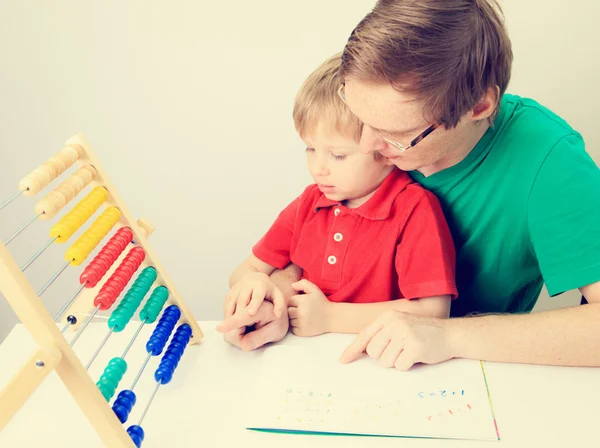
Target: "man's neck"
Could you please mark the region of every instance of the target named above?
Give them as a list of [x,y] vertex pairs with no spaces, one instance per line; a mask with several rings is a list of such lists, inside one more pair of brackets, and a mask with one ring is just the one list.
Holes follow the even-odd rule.
[[470,127],[470,129],[465,129],[465,132],[458,134],[453,142],[449,143],[450,148],[442,158],[433,164],[417,169],[423,176],[427,177],[447,169],[456,165],[465,159],[471,152],[487,131],[490,126],[486,120]]

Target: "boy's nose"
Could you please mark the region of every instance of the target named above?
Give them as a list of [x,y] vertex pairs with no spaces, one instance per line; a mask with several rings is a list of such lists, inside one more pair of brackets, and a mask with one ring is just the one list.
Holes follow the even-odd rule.
[[327,165],[323,163],[319,163],[315,168],[315,174],[319,176],[326,176],[330,174],[330,171]]
[[387,144],[377,133],[372,130],[369,126],[365,125],[363,129],[359,145],[360,150],[364,153],[367,154],[385,149]]
[[330,172],[327,161],[326,157],[321,156],[321,157],[316,158],[316,159],[312,165],[311,170],[312,171],[314,176],[326,176],[330,174]]

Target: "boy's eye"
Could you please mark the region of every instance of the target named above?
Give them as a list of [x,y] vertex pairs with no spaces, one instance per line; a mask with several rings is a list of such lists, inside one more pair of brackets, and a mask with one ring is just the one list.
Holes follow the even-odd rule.
[[306,148],[306,152],[314,152],[314,148],[308,147]]
[[337,154],[331,153],[331,156],[336,160],[343,160],[347,157],[346,156],[345,154]]

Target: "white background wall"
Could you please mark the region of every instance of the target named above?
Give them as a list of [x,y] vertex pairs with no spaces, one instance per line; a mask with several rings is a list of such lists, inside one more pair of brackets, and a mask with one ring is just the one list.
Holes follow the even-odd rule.
[[[290,113],[294,95],[307,74],[327,57],[341,49],[354,26],[371,8],[374,1],[342,0],[189,2],[129,1],[82,2],[73,0],[56,2],[2,0],[0,9],[0,202],[15,191],[19,179],[60,149],[67,138],[78,132],[84,132],[134,215],[148,217],[157,229],[149,240],[198,320],[219,320],[230,271],[243,259],[277,214],[310,180],[304,166],[303,148],[294,131]],[[596,161],[600,160],[597,104],[600,99],[595,81],[599,71],[596,16],[600,8],[590,0],[580,1],[565,10],[563,1],[505,0],[504,6],[515,52],[514,74],[509,91],[538,99],[569,120],[583,134]],[[9,246],[21,264],[48,239],[49,223],[39,221]],[[0,240],[4,240],[31,215],[35,199],[23,198],[0,213]],[[54,245],[26,272],[37,289],[61,264],[65,246]],[[43,297],[52,313],[76,287],[77,269],[67,270]],[[0,299],[0,342],[17,320],[5,301]],[[541,307],[562,306],[579,301],[577,294],[552,300],[541,299]]]

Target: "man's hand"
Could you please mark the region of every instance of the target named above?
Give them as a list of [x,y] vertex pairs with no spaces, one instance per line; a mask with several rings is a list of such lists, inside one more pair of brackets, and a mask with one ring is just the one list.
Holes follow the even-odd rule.
[[289,300],[288,312],[293,334],[299,336],[316,336],[328,332],[328,324],[330,317],[330,312],[333,305],[316,285],[305,279],[291,285],[295,291],[305,293],[292,296]]
[[[245,351],[251,351],[271,342],[276,342],[282,339],[288,333],[289,325],[287,310],[284,308],[280,317],[276,317],[274,313],[274,307],[272,303],[264,300],[254,315],[250,315],[247,309],[240,310],[232,316],[228,317],[221,323],[217,327],[217,331],[223,333],[225,341]],[[255,325],[254,331],[246,333],[246,327]]]
[[377,359],[383,367],[394,367],[400,370],[409,370],[415,363],[435,364],[454,358],[452,343],[448,329],[448,324],[451,320],[416,316],[397,311],[390,311],[385,313],[362,331],[343,353],[340,359],[341,363],[349,363],[356,359],[364,350],[371,357]]

